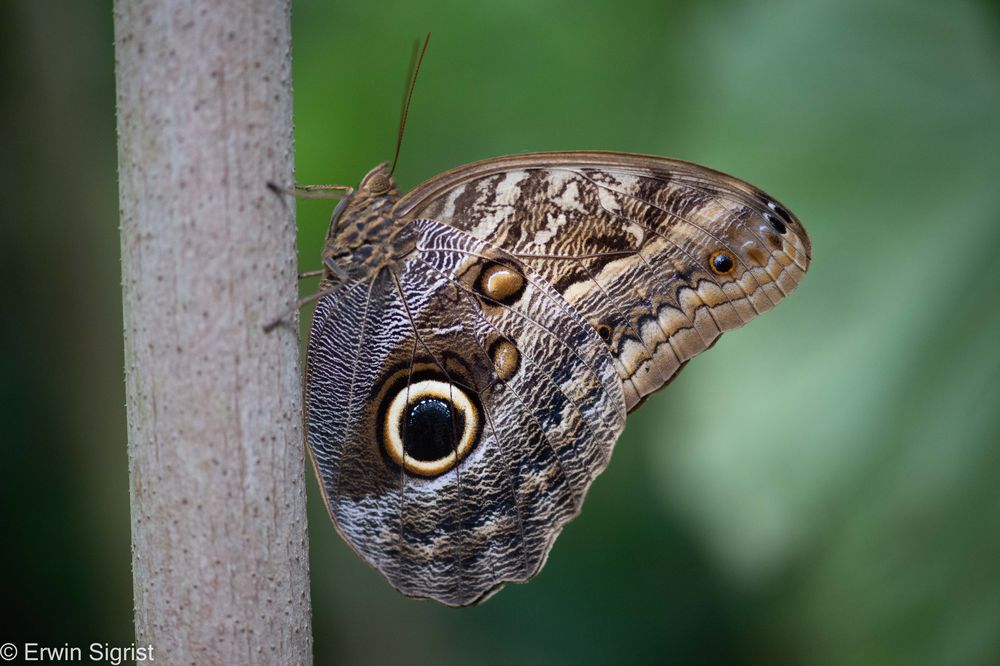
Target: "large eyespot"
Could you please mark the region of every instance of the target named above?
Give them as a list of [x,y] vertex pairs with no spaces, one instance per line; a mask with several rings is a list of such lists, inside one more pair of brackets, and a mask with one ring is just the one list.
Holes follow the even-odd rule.
[[725,275],[731,273],[735,266],[735,260],[732,254],[726,250],[720,250],[713,253],[709,260],[709,265],[713,273],[720,275]]
[[429,379],[402,386],[391,400],[384,416],[382,438],[385,451],[394,462],[413,474],[430,477],[442,474],[453,468],[472,448],[479,438],[480,420],[479,409],[462,388],[444,381]]

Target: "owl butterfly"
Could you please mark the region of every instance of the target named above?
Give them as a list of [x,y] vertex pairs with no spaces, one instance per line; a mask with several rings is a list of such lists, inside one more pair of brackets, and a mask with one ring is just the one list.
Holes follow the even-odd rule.
[[458,606],[481,602],[508,582],[525,582],[539,572],[561,528],[578,513],[592,481],[605,468],[630,411],[673,378],[689,359],[710,347],[722,335],[770,309],[798,285],[810,263],[811,243],[800,222],[772,197],[740,180],[695,164],[663,158],[612,152],[558,152],[507,156],[463,166],[437,176],[401,197],[385,163],[372,169],[334,211],[323,253],[324,275],[308,342],[306,392],[308,444],[327,508],[341,536],[402,593]]
[[[539,571],[562,527],[579,513],[590,484],[605,469],[628,414],[722,335],[769,309],[796,287],[809,266],[812,245],[798,220],[772,198],[743,181],[689,162],[616,152],[557,152],[508,156],[470,164],[436,176],[401,197],[387,164],[376,166],[354,188],[319,186],[347,192],[333,213],[323,252],[323,270],[309,337],[305,398],[308,445],[327,509],[343,539],[404,594],[459,606],[482,602],[508,582],[525,582]],[[422,52],[412,61],[396,149],[397,157]]]

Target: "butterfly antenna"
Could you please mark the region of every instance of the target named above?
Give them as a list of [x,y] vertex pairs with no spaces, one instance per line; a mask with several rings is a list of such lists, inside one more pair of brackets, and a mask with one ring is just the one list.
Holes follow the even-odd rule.
[[412,42],[412,47],[406,75],[404,82],[404,88],[401,101],[400,118],[401,122],[407,106],[410,89],[414,76],[414,72],[416,65],[418,56],[420,55],[420,41],[417,39]]
[[419,57],[417,57],[417,50],[419,42],[415,42],[411,56],[407,77],[407,83],[405,87],[396,147],[390,171],[390,177],[394,172],[400,151],[410,104],[422,61],[429,43],[430,33],[428,33],[426,37],[422,48],[419,53]]

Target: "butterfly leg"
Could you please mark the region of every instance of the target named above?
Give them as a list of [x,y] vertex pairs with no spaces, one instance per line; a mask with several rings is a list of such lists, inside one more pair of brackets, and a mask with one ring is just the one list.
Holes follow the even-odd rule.
[[305,199],[319,199],[342,198],[348,196],[353,193],[353,187],[342,185],[307,185],[297,184],[292,188],[281,186],[273,182],[269,181],[266,186],[274,193],[279,195],[283,194]]
[[[353,192],[353,187],[337,185],[306,185],[296,184],[294,189],[283,187],[269,181],[266,186],[277,195],[288,195],[303,198],[323,199],[328,198],[336,198],[346,196]],[[298,274],[298,279],[303,279],[322,276],[324,272],[323,268],[304,272]]]
[[295,304],[284,312],[279,316],[265,324],[263,327],[265,334],[270,332],[304,306],[327,295],[339,290],[341,285],[334,285],[336,286],[321,290],[308,296],[298,299]]
[[[279,316],[269,322],[263,327],[265,332],[270,332],[282,322],[304,306],[329,294],[336,292],[345,285],[352,282],[350,278],[336,262],[328,257],[323,261],[329,271],[333,276],[334,284],[326,289],[322,289],[308,296],[301,298],[291,307]],[[299,279],[324,275],[325,269],[304,272],[299,274]]]

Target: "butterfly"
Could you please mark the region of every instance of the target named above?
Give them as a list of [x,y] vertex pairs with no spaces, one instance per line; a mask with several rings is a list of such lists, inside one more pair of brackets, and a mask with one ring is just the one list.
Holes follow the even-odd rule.
[[328,513],[346,542],[403,594],[460,606],[482,602],[508,582],[525,582],[540,570],[560,530],[579,512],[591,483],[605,469],[629,412],[671,381],[691,358],[712,346],[723,332],[737,328],[784,299],[802,280],[811,262],[811,241],[798,219],[772,197],[741,180],[690,162],[618,152],[554,152],[504,156],[448,170],[401,196],[386,163],[373,168],[341,201],[333,214],[323,253],[323,276],[309,334],[305,396],[308,446]]
[[[506,156],[473,163],[443,173],[401,195],[387,162],[370,170],[357,186],[299,186],[299,194],[325,196],[330,191],[341,193],[323,248],[320,289],[295,307],[316,299],[307,346],[305,401],[308,448],[327,510],[343,539],[403,594],[461,607],[482,602],[509,582],[525,582],[538,573],[563,526],[579,513],[591,483],[606,468],[629,413],[670,382],[691,358],[712,346],[720,336],[772,308],[799,284],[811,262],[811,242],[800,221],[775,199],[747,182],[693,163],[632,153],[569,151]],[[426,39],[418,60],[414,50],[396,146],[395,164]]]

